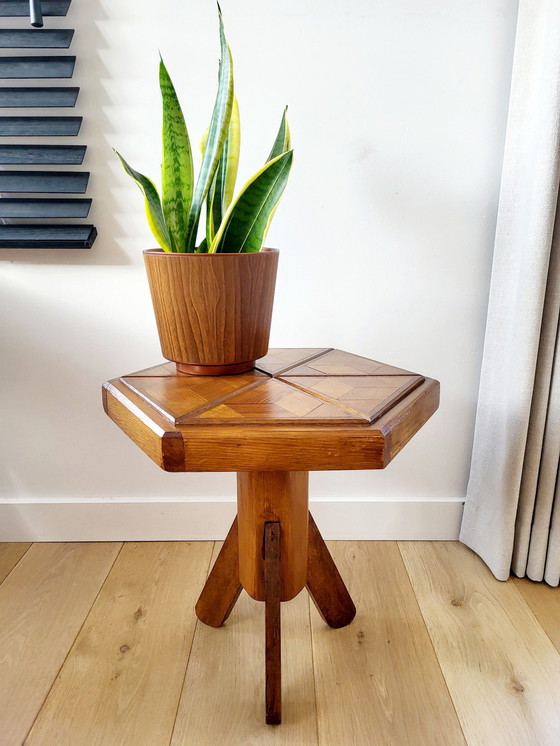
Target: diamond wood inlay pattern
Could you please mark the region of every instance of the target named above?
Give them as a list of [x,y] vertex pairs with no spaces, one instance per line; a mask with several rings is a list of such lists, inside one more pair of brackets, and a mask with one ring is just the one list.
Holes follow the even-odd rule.
[[295,366],[305,363],[322,355],[332,350],[331,348],[271,348],[266,356],[257,361],[256,365],[257,369],[274,376],[287,371]]
[[[257,365],[256,370],[240,375],[206,377],[178,374],[174,362],[161,361],[157,365],[103,383],[103,401],[106,413],[158,466],[168,472],[323,471],[350,469],[383,469],[395,457],[439,407],[439,382],[407,371],[336,350],[306,349],[272,349]],[[334,366],[343,373],[329,374]]]
[[120,378],[122,382],[175,425],[219,425],[309,424],[332,425],[343,423],[354,425],[369,425],[426,379],[401,369],[338,350],[317,348],[290,349],[271,349],[265,357],[258,361],[256,369],[240,375],[222,376],[193,376],[177,373],[174,362],[165,362]]
[[131,373],[123,377],[124,378],[151,377],[176,376],[178,375],[175,363],[171,362],[164,362],[155,366]]
[[180,424],[191,415],[210,407],[214,407],[237,392],[253,387],[270,379],[256,370],[238,375],[215,377],[189,376],[177,374],[171,376],[166,373],[156,376],[139,376],[125,377],[121,379],[129,388],[140,396],[176,425]]
[[276,379],[268,379],[261,385],[242,391],[215,407],[188,418],[188,424],[201,423],[265,424],[273,422],[277,424],[290,424],[313,421],[323,424],[338,424],[342,421],[357,424],[369,424],[369,419],[340,405],[329,402],[307,393]]
[[281,379],[299,389],[333,402],[337,402],[347,408],[365,417],[370,423],[386,411],[397,401],[425,380],[422,376],[406,376],[402,375],[384,376],[364,376],[320,376],[282,377]]
[[304,364],[286,369],[282,372],[291,376],[315,376],[319,375],[342,376],[379,375],[415,375],[409,371],[401,369],[343,351],[334,349]]

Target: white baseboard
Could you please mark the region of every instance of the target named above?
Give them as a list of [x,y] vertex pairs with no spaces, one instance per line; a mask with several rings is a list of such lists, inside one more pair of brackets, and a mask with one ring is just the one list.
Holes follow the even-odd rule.
[[[223,540],[235,514],[235,501],[224,499],[191,500],[101,499],[92,498],[79,500],[50,500],[6,501],[0,502],[0,542],[56,541],[139,541],[162,540]],[[311,500],[310,508],[325,539],[336,540],[457,540],[463,508],[463,500],[454,498],[431,500]]]

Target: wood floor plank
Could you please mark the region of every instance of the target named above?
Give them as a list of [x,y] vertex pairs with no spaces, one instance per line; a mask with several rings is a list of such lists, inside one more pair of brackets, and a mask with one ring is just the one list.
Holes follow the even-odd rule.
[[513,581],[518,589],[558,651],[560,652],[560,588],[550,586],[545,583],[534,582],[526,578],[514,578]]
[[487,744],[494,746],[557,746],[560,742],[560,656],[530,610],[514,584],[497,581],[482,561],[468,548],[458,543],[422,542],[404,542],[399,545],[468,743],[472,746]]
[[395,542],[329,542],[327,543],[357,608],[357,614],[351,625],[337,631],[327,627],[316,612],[312,610],[313,649],[317,691],[319,742],[322,746],[350,746],[354,744],[375,744],[381,746],[465,746],[465,741],[399,551]]
[[15,746],[21,744],[33,722],[85,618],[121,547],[119,543],[50,544],[34,544],[0,586],[0,746]]
[[317,746],[315,701],[309,621],[309,599],[305,589],[294,600],[282,604],[282,690],[283,710],[281,726],[266,726],[265,709],[264,645],[265,641],[264,604],[252,600],[243,590],[225,626],[217,629],[198,623],[172,740],[172,746],[215,746],[222,743],[228,746],[264,746],[285,744],[291,746]]
[[138,542],[125,544],[84,625],[26,741],[26,746],[168,746],[195,627],[194,605],[207,573],[212,547],[210,542]]
[[27,551],[31,545],[31,543],[0,543],[0,584],[4,580]]

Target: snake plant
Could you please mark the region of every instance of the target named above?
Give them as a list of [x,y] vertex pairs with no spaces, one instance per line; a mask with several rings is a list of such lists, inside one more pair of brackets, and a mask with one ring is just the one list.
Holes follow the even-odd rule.
[[[164,251],[184,253],[226,253],[257,252],[261,250],[272,218],[286,185],[293,159],[288,122],[284,111],[277,136],[266,162],[249,180],[234,199],[234,190],[239,160],[240,138],[239,110],[234,92],[232,57],[225,35],[221,12],[219,12],[219,26],[221,53],[217,93],[210,124],[201,142],[202,163],[195,183],[192,150],[182,110],[174,86],[162,59],[159,64],[159,78],[163,109],[163,150],[161,180],[161,196],[151,180],[131,167],[117,151],[118,156],[125,171],[136,183],[143,194],[148,223],[157,242]],[[206,229],[204,239],[196,245],[203,204],[206,210]]]

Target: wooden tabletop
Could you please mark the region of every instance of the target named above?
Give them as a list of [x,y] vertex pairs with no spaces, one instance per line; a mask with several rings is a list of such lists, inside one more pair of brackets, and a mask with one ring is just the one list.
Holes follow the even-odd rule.
[[435,380],[376,361],[334,349],[271,349],[251,372],[228,376],[191,376],[177,373],[174,363],[163,363],[107,382],[102,386],[105,413],[151,458],[166,471],[234,471],[383,469],[438,408],[439,384]]

